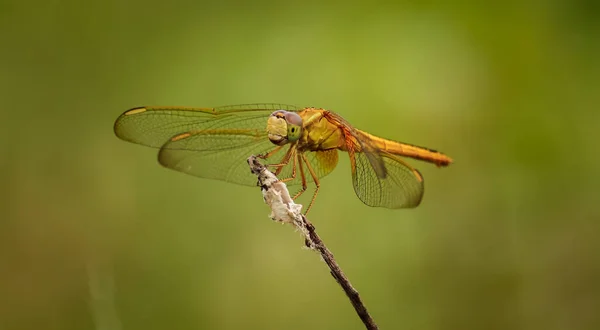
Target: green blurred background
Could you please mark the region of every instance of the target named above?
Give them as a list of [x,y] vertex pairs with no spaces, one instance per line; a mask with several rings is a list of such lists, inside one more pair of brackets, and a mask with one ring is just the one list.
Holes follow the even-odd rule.
[[0,165],[0,329],[363,329],[361,322],[317,255],[302,248],[302,237],[290,227],[273,224],[258,189],[191,177],[158,166],[155,150],[119,141],[112,132],[113,121],[126,109],[141,105],[213,106],[258,102],[277,102],[334,109],[357,127],[381,136],[441,150],[455,159],[455,164],[444,169],[411,160],[426,177],[426,192],[422,206],[408,211],[365,207],[353,193],[348,159],[342,155],[339,168],[322,181],[322,190],[310,216],[382,329],[600,329],[599,155],[600,123],[600,10],[596,1],[508,1],[496,4],[440,1],[337,2],[115,1],[5,1],[0,2],[0,90],[2,151]]

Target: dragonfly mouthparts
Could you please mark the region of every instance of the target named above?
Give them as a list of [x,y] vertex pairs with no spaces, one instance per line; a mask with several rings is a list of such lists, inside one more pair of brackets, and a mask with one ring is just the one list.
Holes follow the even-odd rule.
[[277,134],[269,133],[268,136],[269,140],[276,145],[283,144],[286,142],[286,137],[279,134]]

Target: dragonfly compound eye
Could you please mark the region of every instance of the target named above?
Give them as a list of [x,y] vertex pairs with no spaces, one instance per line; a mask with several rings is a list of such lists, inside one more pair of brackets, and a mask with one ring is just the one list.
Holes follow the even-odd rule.
[[286,120],[288,124],[289,124],[293,125],[302,127],[302,119],[298,114],[294,112],[290,112],[286,111],[284,114]]
[[287,124],[287,139],[290,141],[297,141],[301,137],[302,129],[302,119],[297,113],[291,112],[286,112],[285,117]]

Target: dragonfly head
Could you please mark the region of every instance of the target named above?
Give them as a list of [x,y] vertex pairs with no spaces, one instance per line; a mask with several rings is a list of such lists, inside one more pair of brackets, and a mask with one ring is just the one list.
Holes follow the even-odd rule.
[[269,118],[267,124],[267,131],[269,139],[271,142],[277,145],[284,145],[289,142],[297,141],[301,137],[302,129],[302,118],[297,113],[281,110],[279,110],[272,113]]

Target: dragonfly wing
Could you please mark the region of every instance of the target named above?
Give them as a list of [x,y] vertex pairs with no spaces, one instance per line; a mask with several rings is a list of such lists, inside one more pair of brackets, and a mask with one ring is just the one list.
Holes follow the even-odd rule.
[[[359,135],[354,135],[360,145],[360,149],[369,162],[371,166],[379,178],[384,179],[387,177],[387,170],[385,166],[385,163],[382,157],[378,151],[375,147],[373,147],[371,143],[367,142],[368,140],[356,137]],[[352,133],[356,133],[353,130]]]
[[[251,155],[265,154],[277,148],[268,139],[264,138],[259,139],[246,136],[220,136],[192,135],[180,140],[170,141],[159,152],[159,161],[163,166],[198,177],[221,180],[243,185],[256,186],[256,177],[249,175],[248,166],[245,159]],[[319,179],[332,172],[337,164],[338,158],[337,150],[306,152],[307,159]],[[270,156],[271,157],[263,162],[266,164],[277,164],[281,162],[290,147],[284,147]],[[293,158],[281,171],[278,176],[281,179],[293,177]],[[296,164],[296,175],[294,179],[285,183],[289,186],[300,185],[302,180],[298,162]],[[229,143],[231,148],[211,150],[210,146],[219,141],[224,144]],[[306,183],[315,182],[305,165],[303,163]],[[190,150],[187,144],[197,145],[207,145],[202,151]],[[233,145],[232,139],[237,140]]]
[[420,173],[398,157],[379,149],[371,142],[370,138],[354,128],[350,123],[334,112],[328,112],[327,116],[339,125],[344,127],[347,140],[347,148],[351,161],[352,172],[354,189],[357,195],[366,205],[390,208],[409,208],[418,206],[422,198],[424,189],[423,179]]
[[281,109],[296,112],[299,108],[294,106],[281,104],[246,104],[212,108],[150,107],[136,108],[123,113],[117,120],[114,127],[115,133],[120,139],[152,147],[161,148],[159,155],[159,162],[166,167],[199,177],[217,179],[245,185],[256,185],[256,178],[249,174],[246,162],[247,157],[268,152],[275,147],[268,139],[266,129],[268,117],[273,111]]
[[251,155],[265,154],[276,147],[265,137],[255,137],[243,135],[234,136],[230,135],[211,135],[195,134],[182,139],[168,142],[160,149],[158,157],[159,163],[165,167],[199,177],[224,181],[249,186],[257,186],[256,177],[250,173],[246,159]]
[[[114,132],[120,138],[127,141],[152,147],[160,148],[172,138],[183,134],[204,131],[216,133],[220,130],[222,134],[227,134],[226,130],[246,130],[247,135],[252,131],[266,135],[265,129],[268,117],[273,111],[281,109],[292,111],[297,111],[301,109],[292,105],[278,104],[245,104],[211,108],[160,107],[143,107],[131,109],[123,113],[116,121],[114,125]],[[187,147],[191,150],[202,150],[203,146],[195,146],[188,143]]]
[[[317,151],[305,153],[308,162],[315,172],[316,176],[320,178],[324,177],[330,173],[334,170],[338,162],[338,153],[337,149],[328,149],[330,150]],[[313,181],[311,176],[307,172],[307,176],[311,178],[309,182]]]
[[415,169],[396,156],[388,153],[380,153],[380,158],[386,171],[385,177],[382,177],[373,165],[368,153],[354,152],[355,161],[355,165],[352,171],[354,189],[357,195],[362,202],[370,206],[392,208],[392,209],[417,207],[420,204],[424,190],[424,183],[422,175]]

